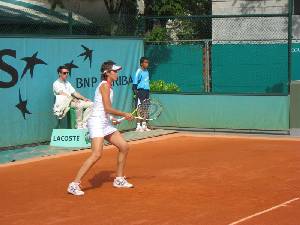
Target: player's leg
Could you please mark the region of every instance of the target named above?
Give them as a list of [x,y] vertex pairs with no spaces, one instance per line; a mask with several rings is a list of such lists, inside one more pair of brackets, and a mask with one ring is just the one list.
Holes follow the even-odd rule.
[[92,139],[91,148],[92,149],[92,153],[89,157],[84,163],[78,172],[76,177],[74,181],[76,182],[80,182],[82,178],[93,165],[101,158],[103,149],[103,144],[104,138],[102,137],[96,137]]
[[118,148],[119,152],[117,158],[117,166],[116,177],[114,180],[113,186],[115,187],[122,188],[131,188],[134,186],[133,185],[129,183],[126,179],[124,175],[124,171],[126,163],[126,161],[129,149],[128,143],[125,141],[121,134],[117,131],[105,137],[105,139]]
[[70,183],[68,188],[68,192],[75,195],[83,195],[84,193],[85,192],[81,191],[79,184],[84,176],[95,163],[101,158],[103,149],[103,144],[104,138],[102,137],[96,137],[92,139],[91,147],[92,149],[92,153],[89,157],[83,164],[79,170],[74,181]]

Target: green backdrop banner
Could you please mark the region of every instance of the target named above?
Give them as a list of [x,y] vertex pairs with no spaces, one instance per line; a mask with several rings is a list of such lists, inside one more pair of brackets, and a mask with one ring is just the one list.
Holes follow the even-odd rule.
[[292,80],[300,80],[300,43],[294,43],[292,47]]
[[203,80],[202,76],[203,72],[203,62],[202,60],[203,48],[201,44],[167,45],[153,45],[145,44],[145,54],[150,60],[150,75],[152,80],[163,80],[167,82],[172,82],[178,85],[182,92],[203,92]]
[[[0,38],[0,96],[1,102],[0,117],[2,121],[0,128],[0,147],[24,144],[50,140],[52,129],[56,126],[57,121],[53,115],[52,110],[54,99],[52,88],[52,83],[58,78],[56,70],[58,66],[66,64],[72,68],[69,80],[77,91],[92,99],[96,88],[100,81],[99,70],[100,64],[104,61],[110,59],[123,66],[123,70],[119,74],[119,79],[114,84],[114,106],[119,109],[127,111],[132,111],[132,93],[130,85],[132,81],[130,77],[134,74],[139,65],[139,59],[143,54],[143,41],[135,39],[62,39],[40,38]],[[126,129],[131,128],[128,123],[122,123],[120,129]]]
[[[288,92],[288,65],[287,44],[231,44],[225,43],[223,44],[213,44],[211,52],[212,62],[211,68],[212,78],[212,90],[214,93],[229,94],[275,94],[286,95]],[[167,82],[173,82],[180,86],[182,92],[203,92],[203,46],[199,44],[169,45],[157,45],[145,44],[145,55],[149,57],[151,62],[150,71],[152,80],[163,80]],[[292,80],[300,80],[300,63],[296,63],[300,60],[300,43],[293,43],[292,50]]]
[[153,94],[152,97],[159,100],[163,106],[164,110],[160,117],[152,123],[156,126],[164,126],[190,128],[212,128],[235,129],[275,130],[289,130],[289,96],[236,96],[214,95],[188,95],[166,94]]
[[212,87],[214,93],[246,93],[279,94],[288,94],[288,63],[287,44],[213,44],[212,51]]

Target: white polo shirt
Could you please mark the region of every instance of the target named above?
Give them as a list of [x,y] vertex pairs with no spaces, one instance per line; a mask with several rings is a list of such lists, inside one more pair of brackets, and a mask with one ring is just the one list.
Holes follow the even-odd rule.
[[66,81],[65,82],[59,79],[57,79],[53,84],[53,89],[54,95],[59,95],[60,92],[63,92],[71,96],[72,94],[76,92],[74,88],[72,86],[70,82]]

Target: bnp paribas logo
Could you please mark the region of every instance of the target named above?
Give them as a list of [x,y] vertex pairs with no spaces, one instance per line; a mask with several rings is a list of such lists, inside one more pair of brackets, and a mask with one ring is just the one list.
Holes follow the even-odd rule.
[[300,48],[292,48],[291,52],[292,50],[292,53],[300,53]]

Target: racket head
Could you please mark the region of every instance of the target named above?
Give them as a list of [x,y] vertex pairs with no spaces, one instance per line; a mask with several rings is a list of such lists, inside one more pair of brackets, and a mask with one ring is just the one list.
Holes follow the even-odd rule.
[[138,105],[136,113],[138,118],[144,120],[154,120],[158,118],[162,112],[163,108],[162,106],[157,100],[153,99],[146,99]]

